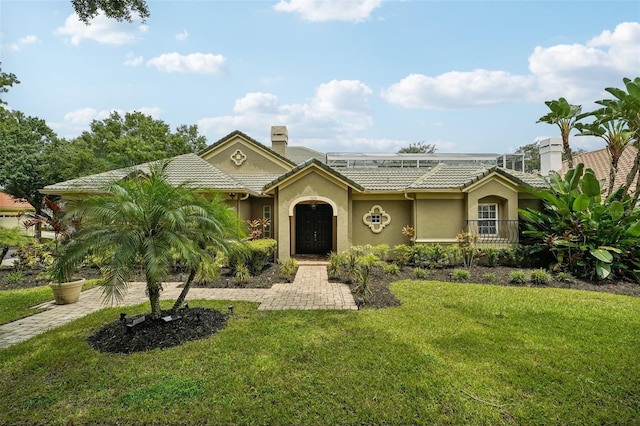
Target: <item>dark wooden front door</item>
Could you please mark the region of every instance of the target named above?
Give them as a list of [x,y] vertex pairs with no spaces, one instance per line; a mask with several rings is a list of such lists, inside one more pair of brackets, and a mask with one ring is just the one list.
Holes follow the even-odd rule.
[[295,211],[296,217],[296,254],[327,254],[331,251],[332,245],[332,218],[333,214],[331,206],[327,204],[298,204]]

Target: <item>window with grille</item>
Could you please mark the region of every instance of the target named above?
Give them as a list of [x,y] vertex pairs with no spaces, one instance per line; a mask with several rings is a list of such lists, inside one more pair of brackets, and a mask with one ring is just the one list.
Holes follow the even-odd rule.
[[497,204],[478,204],[478,233],[480,236],[485,235],[498,235],[498,208]]
[[271,214],[271,206],[269,205],[264,205],[263,208],[263,212],[262,217],[267,220],[268,220],[267,224],[263,229],[263,238],[271,238],[271,223],[272,219]]

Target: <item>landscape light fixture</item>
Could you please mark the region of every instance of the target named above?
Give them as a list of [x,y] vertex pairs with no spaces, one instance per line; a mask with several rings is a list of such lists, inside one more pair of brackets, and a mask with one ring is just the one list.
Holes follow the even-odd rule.
[[234,311],[234,307],[233,305],[229,305],[228,309],[229,313],[229,314],[233,315]]
[[355,300],[357,308],[359,311],[361,307],[362,306],[364,305],[364,299],[359,297]]

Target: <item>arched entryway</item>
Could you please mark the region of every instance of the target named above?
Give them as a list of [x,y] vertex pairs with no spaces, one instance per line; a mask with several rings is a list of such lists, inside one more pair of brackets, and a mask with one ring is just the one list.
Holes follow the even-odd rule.
[[333,250],[334,242],[334,214],[332,205],[315,201],[309,201],[300,203],[295,206],[295,254],[318,254],[325,255]]

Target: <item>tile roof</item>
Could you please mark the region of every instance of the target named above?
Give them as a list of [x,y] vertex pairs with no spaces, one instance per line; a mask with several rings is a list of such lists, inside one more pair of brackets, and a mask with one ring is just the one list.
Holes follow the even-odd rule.
[[[603,182],[602,189],[606,191],[608,187],[610,168],[611,163],[609,154],[606,148],[581,154],[574,157],[574,164],[584,163],[585,169],[589,168],[593,170],[597,178]],[[618,170],[614,182],[614,188],[618,188],[626,183],[626,178],[632,167],[639,150],[630,144],[623,152],[618,164]],[[563,161],[561,175],[563,175],[569,170],[567,161]],[[637,177],[635,178],[629,192],[631,193],[635,192]]]
[[242,184],[245,188],[255,192],[260,193],[265,186],[276,179],[281,175],[277,174],[242,174],[240,175],[234,175],[234,179]]
[[426,173],[426,169],[412,168],[402,168],[386,169],[382,168],[344,169],[340,168],[339,173],[362,186],[365,190],[378,191],[402,190],[408,187],[415,181]]
[[7,210],[25,210],[23,209],[33,210],[33,207],[27,202],[21,199],[17,199],[10,195],[0,191],[0,209]]
[[287,146],[286,151],[286,157],[297,165],[308,160],[314,158],[323,163],[326,163],[326,154],[306,147],[300,146]]
[[[172,158],[168,168],[168,181],[175,185],[186,183],[195,188],[227,190],[240,192],[247,188],[233,177],[225,173],[194,154],[184,154]],[[78,192],[89,192],[96,191],[116,180],[124,178],[134,170],[140,170],[148,173],[150,165],[159,162],[155,161],[132,167],[119,169],[75,179],[47,186],[40,191],[44,193],[53,193],[74,191]]]
[[487,167],[479,165],[453,165],[439,164],[410,185],[407,189],[418,190],[462,189],[488,175],[494,171],[519,184],[525,186],[531,186],[535,188],[544,188],[548,187],[545,180],[539,176],[498,167]]

